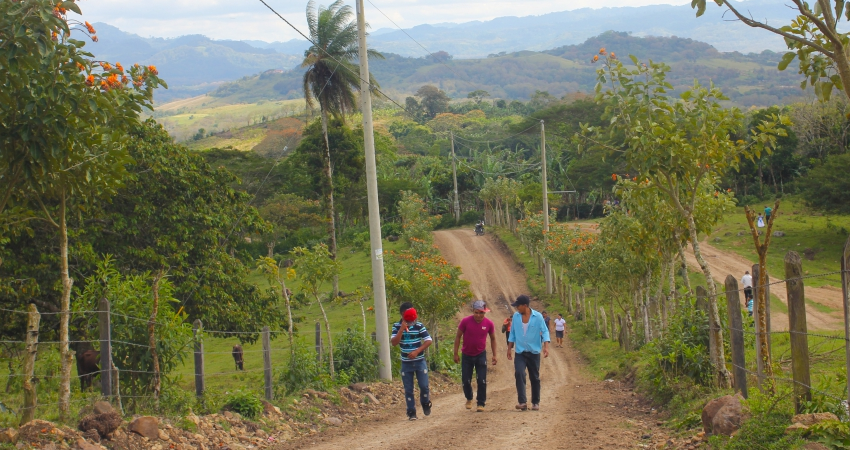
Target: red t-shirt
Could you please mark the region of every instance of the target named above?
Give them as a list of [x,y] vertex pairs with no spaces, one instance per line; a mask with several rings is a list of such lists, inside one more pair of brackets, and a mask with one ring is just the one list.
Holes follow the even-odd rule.
[[468,316],[460,321],[458,328],[462,333],[463,341],[461,350],[464,355],[471,356],[476,356],[486,350],[486,342],[488,334],[495,333],[495,328],[493,322],[485,317],[481,323],[477,323],[473,316]]

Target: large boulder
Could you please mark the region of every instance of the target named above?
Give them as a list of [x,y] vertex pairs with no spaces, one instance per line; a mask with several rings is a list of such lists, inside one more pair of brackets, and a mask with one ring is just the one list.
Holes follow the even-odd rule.
[[151,440],[159,439],[158,419],[156,417],[146,416],[135,418],[128,426],[128,430]]
[[730,436],[739,429],[742,421],[742,407],[739,395],[728,395],[710,401],[704,408],[702,414],[702,420],[704,432],[708,435],[723,435]]

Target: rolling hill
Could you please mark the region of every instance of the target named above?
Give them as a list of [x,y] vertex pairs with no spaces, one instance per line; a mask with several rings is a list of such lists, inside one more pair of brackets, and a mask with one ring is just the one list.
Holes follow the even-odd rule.
[[[453,98],[465,98],[469,92],[479,89],[487,90],[493,98],[526,100],[538,90],[548,92],[558,97],[575,91],[591,92],[596,82],[596,68],[590,59],[604,46],[622,56],[633,54],[642,60],[650,59],[667,63],[672,67],[668,79],[678,92],[692,86],[695,78],[704,84],[712,82],[721,87],[734,104],[745,107],[786,103],[804,95],[799,86],[799,76],[793,68],[781,73],[775,68],[782,54],[768,51],[756,54],[724,53],[705,43],[678,37],[637,37],[627,33],[607,32],[576,45],[568,45],[541,52],[523,51],[478,59],[456,59],[439,62],[434,57],[412,58],[386,53],[386,59],[370,61],[370,69],[381,85],[382,90],[399,102],[425,84],[437,85]],[[287,71],[271,71],[222,85],[208,95],[218,101],[229,103],[250,103],[262,100],[301,99],[302,69]]]

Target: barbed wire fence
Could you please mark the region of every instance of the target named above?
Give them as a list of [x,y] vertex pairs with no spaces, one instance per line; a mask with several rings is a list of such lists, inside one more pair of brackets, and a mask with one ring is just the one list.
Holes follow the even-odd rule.
[[[287,330],[272,330],[267,326],[258,331],[205,330],[200,319],[192,323],[192,337],[182,344],[179,352],[191,356],[193,383],[196,396],[201,400],[207,391],[206,382],[208,378],[247,375],[253,377],[262,372],[263,393],[266,400],[272,401],[275,390],[275,371],[287,367],[290,354],[296,349],[288,347],[272,347],[272,336],[286,334]],[[144,343],[112,338],[114,316],[160,327],[172,325],[111,311],[109,300],[103,298],[97,310],[69,311],[73,315],[97,316],[99,339],[69,340],[70,345],[82,344],[81,348],[87,348],[94,352],[97,364],[92,364],[91,356],[85,350],[77,353],[78,364],[76,378],[79,379],[82,397],[71,400],[69,405],[91,405],[96,401],[105,399],[113,402],[123,411],[124,401],[130,399],[159,401],[157,396],[122,392],[121,377],[139,375],[161,377],[166,371],[140,370],[113,359],[116,345],[149,350],[148,335],[144,336]],[[6,395],[8,404],[0,400],[0,412],[9,412],[21,418],[20,422],[25,423],[35,418],[38,411],[53,410],[62,405],[60,401],[39,401],[37,391],[47,389],[63,376],[52,370],[36,374],[36,361],[40,353],[46,353],[45,346],[62,345],[62,341],[39,341],[41,316],[62,314],[62,312],[39,312],[34,304],[30,304],[27,311],[0,308],[0,313],[27,315],[27,328],[25,340],[0,340],[8,354],[14,347],[23,359],[19,372],[14,371],[10,358]],[[261,349],[243,349],[241,340],[231,351],[205,351],[204,346],[205,337],[225,339],[256,335],[261,342]],[[327,363],[326,338],[327,332],[317,320],[314,330],[294,330],[293,335],[314,335],[317,364]],[[206,356],[220,357],[227,354],[233,358],[234,370],[207,372]],[[14,379],[19,379],[23,397],[16,408],[11,405],[8,387]],[[244,368],[245,355],[259,356],[263,360],[260,368]],[[351,327],[344,331],[331,331],[333,337],[353,332]],[[355,362],[334,357],[335,365]],[[95,376],[100,376],[100,385],[96,387],[93,383]],[[370,338],[375,341],[376,337],[373,331]],[[239,377],[238,381],[245,381],[245,377]],[[100,350],[93,350],[96,344]]]
[[[789,250],[784,259],[785,279],[769,281],[761,286],[758,282],[760,266],[756,264],[752,266],[753,279],[752,298],[755,305],[762,289],[765,296],[765,320],[760,320],[758,307],[754,305],[752,312],[753,322],[745,324],[741,296],[748,288],[739,288],[737,278],[730,274],[724,281],[725,289],[716,295],[726,297],[728,320],[727,331],[729,335],[733,388],[748,398],[748,378],[753,379],[760,390],[770,390],[775,382],[788,383],[792,388],[796,412],[800,414],[813,399],[813,392],[837,403],[848,418],[848,401],[850,397],[850,387],[846,384],[850,376],[850,270],[850,238],[844,246],[840,264],[840,270],[812,275],[804,275],[801,256],[796,252]],[[841,297],[843,308],[843,329],[833,334],[826,332],[809,332],[808,328],[805,289],[806,280],[830,277],[837,274],[841,275]],[[813,362],[834,362],[840,350],[844,350],[844,378],[833,372],[833,379],[845,383],[840,392],[815,387],[811,377]],[[787,299],[788,317],[787,329],[774,330],[771,322],[770,287],[784,285]],[[777,336],[786,336],[790,345],[790,356],[781,357],[777,365],[773,358],[773,338]],[[696,308],[708,310],[707,300],[709,296],[704,288],[698,286]],[[755,341],[755,361],[746,361],[747,348],[745,336],[752,336],[751,341]],[[773,361],[780,374],[773,373],[773,367],[765,367],[765,361]],[[765,346],[770,357],[763,354]],[[783,329],[786,324],[776,324]],[[784,376],[789,370],[791,377]]]

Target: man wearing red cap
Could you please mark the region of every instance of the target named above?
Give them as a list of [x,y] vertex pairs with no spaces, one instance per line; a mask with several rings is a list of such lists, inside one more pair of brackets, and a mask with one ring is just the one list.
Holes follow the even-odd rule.
[[[486,398],[487,357],[486,350],[486,339],[489,334],[493,354],[492,361],[494,366],[497,361],[496,357],[497,347],[494,323],[484,316],[489,310],[484,301],[479,300],[472,302],[473,315],[463,318],[458,327],[454,344],[454,359],[455,363],[461,362],[463,391],[467,400],[466,409],[472,409],[473,398],[472,381],[473,368],[476,372],[477,392],[477,412],[483,412],[485,408]],[[457,355],[461,340],[463,341],[462,358]]]
[[427,366],[423,352],[432,344],[432,339],[423,324],[417,320],[417,312],[408,301],[400,305],[401,320],[393,324],[391,336],[391,344],[400,346],[401,352],[401,374],[404,387],[408,420],[417,420],[416,413],[413,379],[416,377],[420,390],[420,402],[425,416],[430,415],[432,404],[430,400],[430,392]]

